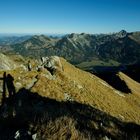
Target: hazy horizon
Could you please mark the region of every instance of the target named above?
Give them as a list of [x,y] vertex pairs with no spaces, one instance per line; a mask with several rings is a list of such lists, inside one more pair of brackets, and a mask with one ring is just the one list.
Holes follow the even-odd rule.
[[[74,33],[77,34],[83,34],[81,33],[90,34],[94,34],[92,35],[98,34],[96,35],[101,34],[111,34],[116,33],[122,31],[120,30],[116,32],[111,32],[97,33],[93,33],[79,32],[80,33],[75,32],[63,33],[0,33],[0,38],[2,35],[2,37],[17,36],[26,36],[30,35],[28,36],[41,35],[45,35],[48,36],[46,35],[51,36],[61,36]],[[139,30],[135,31],[131,31],[134,32],[140,32],[140,30],[138,31]],[[132,33],[130,32],[126,30],[128,33]]]

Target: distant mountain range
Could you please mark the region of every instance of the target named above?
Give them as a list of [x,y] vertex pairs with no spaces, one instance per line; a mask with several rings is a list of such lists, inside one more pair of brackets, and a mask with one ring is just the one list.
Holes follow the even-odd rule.
[[30,38],[32,37],[30,35],[22,36],[12,36],[8,35],[10,36],[2,35],[0,37],[0,45],[13,45],[14,44],[21,43]]
[[11,49],[15,52],[20,54],[24,56],[28,56],[40,58],[42,56],[47,56],[56,55],[64,57],[66,59],[79,67],[85,68],[90,68],[93,66],[100,66],[104,65],[111,66],[122,65],[135,64],[140,62],[140,32],[135,32],[129,33],[124,30],[120,31],[121,32],[110,34],[100,34],[96,35],[90,34],[84,34],[86,33],[79,34],[71,33],[73,34],[66,35],[60,38],[54,37],[49,37],[44,35],[34,36],[21,42],[11,45],[10,46]]

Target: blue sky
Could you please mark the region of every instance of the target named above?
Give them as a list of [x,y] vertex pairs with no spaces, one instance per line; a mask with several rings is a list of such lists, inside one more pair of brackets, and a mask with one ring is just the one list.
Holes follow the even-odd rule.
[[140,31],[140,0],[0,0],[0,33],[73,33],[71,32],[79,33],[83,32],[88,33],[103,33],[116,32],[122,29],[124,29],[130,32],[133,31]]

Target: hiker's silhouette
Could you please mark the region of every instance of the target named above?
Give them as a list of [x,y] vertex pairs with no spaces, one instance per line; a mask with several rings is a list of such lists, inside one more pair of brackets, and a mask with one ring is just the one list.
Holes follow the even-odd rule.
[[6,101],[6,92],[8,89],[8,97],[11,98],[14,94],[15,96],[16,90],[15,89],[14,82],[13,84],[14,78],[9,74],[7,75],[5,71],[2,78],[0,78],[0,80],[3,80],[3,86],[2,99],[2,106]]
[[3,77],[3,93],[2,98],[3,96],[2,100],[2,104],[4,104],[6,97],[6,72],[4,72]]
[[13,84],[14,79],[9,73],[6,77],[6,83],[9,95],[9,97],[13,97],[11,96],[15,95],[15,89],[14,82]]
[[32,69],[31,61],[29,59],[28,64],[28,71],[31,71]]
[[0,77],[0,80],[4,81],[3,82],[2,95],[2,104],[4,104],[6,97],[6,72],[4,72],[3,77]]

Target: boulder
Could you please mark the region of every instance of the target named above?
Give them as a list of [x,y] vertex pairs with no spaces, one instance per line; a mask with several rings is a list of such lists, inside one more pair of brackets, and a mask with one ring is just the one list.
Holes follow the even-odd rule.
[[43,57],[42,60],[42,66],[43,64],[44,68],[47,68],[50,72],[52,75],[53,75],[56,70],[63,71],[63,67],[59,57],[57,56],[52,56],[50,57]]
[[35,84],[38,80],[37,78],[33,78],[31,82],[26,86],[26,89],[30,90]]
[[67,101],[74,101],[74,99],[70,96],[72,95],[67,94],[69,93],[64,93],[64,100]]

